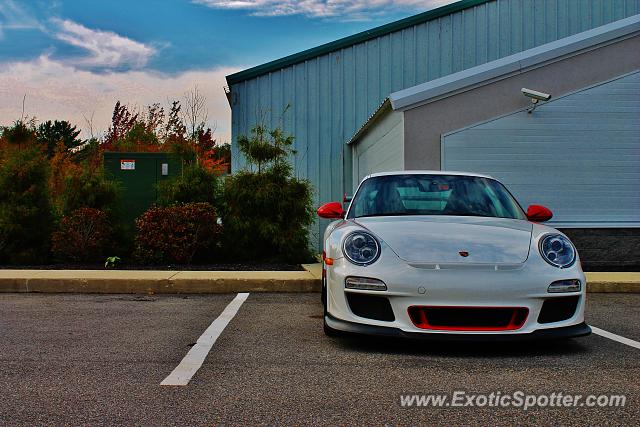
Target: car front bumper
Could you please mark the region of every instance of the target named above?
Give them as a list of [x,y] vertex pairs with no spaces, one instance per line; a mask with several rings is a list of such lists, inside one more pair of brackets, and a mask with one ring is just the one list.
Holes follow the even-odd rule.
[[[336,330],[371,335],[384,335],[441,339],[479,339],[483,340],[559,338],[587,335],[591,332],[584,319],[584,310],[586,299],[586,279],[578,265],[565,269],[554,268],[541,261],[531,260],[521,265],[500,269],[493,269],[482,266],[463,268],[456,267],[432,269],[415,267],[394,259],[388,260],[381,259],[378,265],[362,267],[353,265],[343,258],[334,260],[334,265],[327,268],[326,274],[327,286],[327,326]],[[502,330],[454,328],[423,328],[416,324],[409,313],[409,307],[504,308],[525,308],[528,313],[526,320],[516,328]],[[356,295],[382,297],[388,301],[393,313],[393,319],[383,320],[356,315],[349,302],[348,295]],[[559,321],[540,321],[544,302],[568,297],[578,299],[573,314]],[[364,277],[382,280],[387,286],[387,291],[354,290],[345,289],[345,279],[351,276]],[[556,280],[580,279],[582,283],[582,291],[556,294],[546,292],[548,286]]]
[[537,330],[530,333],[502,333],[498,334],[450,333],[435,333],[409,332],[393,327],[379,326],[357,323],[341,320],[328,314],[324,316],[326,325],[333,330],[345,333],[370,336],[379,336],[397,338],[440,341],[474,341],[483,342],[490,341],[494,342],[511,341],[527,341],[561,339],[571,338],[585,336],[591,334],[591,328],[584,322],[579,324],[568,326]]

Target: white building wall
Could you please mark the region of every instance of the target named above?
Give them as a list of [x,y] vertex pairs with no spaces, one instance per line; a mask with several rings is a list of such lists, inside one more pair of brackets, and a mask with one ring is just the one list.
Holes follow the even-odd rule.
[[560,227],[640,227],[640,71],[588,88],[541,105],[531,114],[523,111],[457,131],[442,137],[442,169],[469,171],[489,174],[505,183],[524,206],[535,203],[547,206],[555,213],[549,225]]
[[368,174],[387,171],[404,170],[404,124],[402,112],[392,112],[385,115],[352,145],[353,155],[353,180],[354,190],[363,178]]

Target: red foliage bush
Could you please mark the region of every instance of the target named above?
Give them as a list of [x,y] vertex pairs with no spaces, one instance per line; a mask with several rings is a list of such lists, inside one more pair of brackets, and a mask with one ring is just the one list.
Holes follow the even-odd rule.
[[112,231],[106,214],[98,209],[84,207],[74,211],[62,219],[59,230],[52,234],[52,251],[55,257],[61,261],[84,262],[94,262],[103,260],[111,242]]
[[182,205],[167,207],[152,207],[136,220],[135,254],[138,261],[147,264],[172,263],[181,264],[190,264],[194,262],[201,262],[212,257],[212,253],[216,250],[221,237],[221,226],[217,224],[217,215],[214,207],[207,203],[190,203]]

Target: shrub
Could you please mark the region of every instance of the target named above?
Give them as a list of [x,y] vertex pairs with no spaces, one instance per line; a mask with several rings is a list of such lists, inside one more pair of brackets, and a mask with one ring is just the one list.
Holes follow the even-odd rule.
[[0,258],[2,263],[17,264],[41,263],[47,259],[53,220],[48,184],[49,170],[47,159],[39,148],[31,146],[24,148],[7,148],[3,153],[0,163]]
[[102,168],[94,169],[86,165],[77,171],[65,175],[63,181],[63,189],[59,197],[58,205],[62,215],[69,215],[73,212],[81,208],[86,207],[99,210],[111,217],[114,213],[117,206],[119,194],[119,188],[118,184],[105,178]]
[[225,226],[226,248],[238,259],[295,262],[306,262],[312,257],[309,248],[308,227],[312,223],[311,195],[310,186],[308,182],[271,173],[259,173],[240,172],[227,179],[225,189],[225,214],[223,221]]
[[167,207],[152,207],[136,220],[135,255],[138,261],[147,264],[171,263],[182,264],[189,264],[206,260],[212,258],[217,248],[220,238],[221,228],[217,223],[217,217],[215,209],[209,203],[190,203],[182,205]]
[[84,262],[95,262],[103,260],[111,242],[112,231],[106,214],[98,209],[84,207],[76,210],[62,219],[59,230],[53,233],[52,240],[52,251],[55,257],[61,261]]
[[291,148],[293,137],[284,135],[280,129],[268,130],[262,126],[258,126],[252,130],[252,137],[238,137],[238,144],[241,151],[247,159],[250,167],[257,171],[243,171],[227,177],[224,190],[225,206],[224,217],[226,251],[238,259],[295,262],[305,262],[312,259],[309,243],[308,228],[313,222],[312,186],[308,181],[294,178],[288,156],[294,152]]
[[183,174],[172,179],[161,182],[158,187],[159,199],[159,204],[163,206],[169,206],[174,204],[197,203],[207,203],[217,207],[219,188],[219,177],[213,172],[201,166],[195,164],[184,167]]

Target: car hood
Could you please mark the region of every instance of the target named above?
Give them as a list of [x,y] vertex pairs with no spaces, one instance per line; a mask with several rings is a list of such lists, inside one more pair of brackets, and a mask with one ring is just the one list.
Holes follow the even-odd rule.
[[[528,257],[533,224],[526,221],[500,218],[445,216],[399,216],[397,217],[375,217],[355,218],[355,223],[369,230],[382,240],[401,258],[409,263],[424,264],[514,264],[524,263]],[[469,253],[465,258],[461,253]]]

